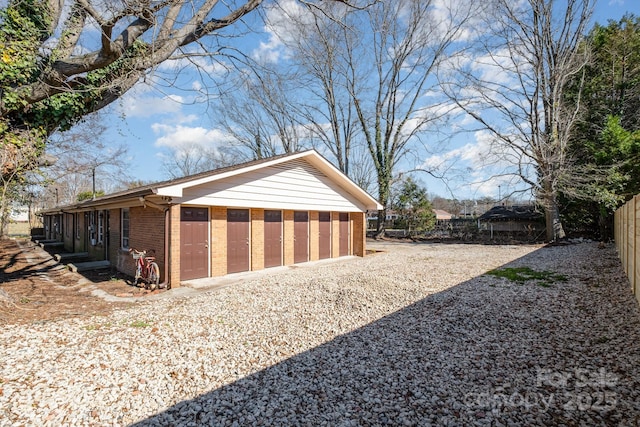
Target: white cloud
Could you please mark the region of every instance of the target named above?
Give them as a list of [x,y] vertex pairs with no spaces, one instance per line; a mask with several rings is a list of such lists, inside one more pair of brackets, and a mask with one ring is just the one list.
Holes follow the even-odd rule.
[[252,56],[255,60],[267,63],[275,63],[288,56],[287,43],[293,43],[299,38],[299,26],[312,22],[312,14],[306,7],[302,7],[301,3],[296,0],[283,0],[266,7],[266,23],[264,29],[269,39],[265,42],[260,42],[259,47],[252,52]]
[[433,172],[437,174],[446,172],[453,186],[456,182],[462,191],[475,197],[486,196],[498,197],[501,186],[504,196],[508,190],[523,189],[523,184],[514,172],[517,164],[517,152],[498,142],[494,136],[488,131],[478,131],[473,134],[473,141],[443,153],[432,155],[424,160],[419,168]]
[[149,117],[158,114],[178,113],[182,107],[180,97],[175,95],[169,95],[171,96],[159,97],[150,97],[132,98],[128,99],[124,105],[124,109],[127,117]]
[[271,33],[268,42],[260,42],[259,47],[252,52],[252,58],[260,63],[268,64],[269,63],[277,63],[283,55],[284,46],[277,36]]
[[193,56],[183,57],[176,59],[169,59],[163,62],[158,66],[158,70],[174,74],[183,72],[187,69],[196,69],[201,72],[212,75],[223,75],[228,71],[227,67],[222,63],[212,59],[213,55],[210,56],[202,52],[195,50],[191,50],[185,54],[193,54]]
[[177,151],[195,146],[200,146],[204,148],[214,148],[230,141],[231,137],[226,133],[217,129],[209,129],[202,127],[191,127],[180,124],[174,125],[162,123],[156,123],[151,126],[154,133],[160,135],[155,142],[155,147],[165,147]]
[[458,0],[434,0],[431,6],[431,21],[435,24],[433,25],[434,33],[441,37],[448,33],[454,35],[453,40],[459,42],[464,42],[476,37],[477,33],[482,26],[479,25],[482,16],[481,3],[476,6],[471,2],[461,2]]
[[149,117],[159,114],[176,114],[180,112],[185,101],[183,97],[175,94],[171,95],[157,96],[155,91],[152,85],[146,82],[140,82],[131,89],[123,96],[121,97],[119,105],[122,113],[127,117]]

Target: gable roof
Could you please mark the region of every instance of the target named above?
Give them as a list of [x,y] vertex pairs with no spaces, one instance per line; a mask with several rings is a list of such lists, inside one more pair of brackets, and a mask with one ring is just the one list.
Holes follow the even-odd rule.
[[531,205],[522,205],[520,206],[495,206],[479,217],[479,220],[484,221],[516,220],[538,220],[542,219],[543,215],[542,213],[536,210],[535,206]]
[[249,172],[299,159],[303,159],[319,170],[333,182],[346,191],[369,209],[382,209],[380,203],[362,189],[348,177],[315,150],[308,150],[290,154],[284,154],[263,159],[255,160],[179,178],[146,185],[118,192],[75,204],[41,211],[40,213],[52,213],[69,210],[78,210],[114,204],[134,199],[144,200],[145,196],[159,196],[168,199],[182,196],[185,189]]
[[450,213],[444,210],[440,209],[433,209],[434,214],[435,213],[437,221],[438,220],[443,220],[452,219],[453,215]]

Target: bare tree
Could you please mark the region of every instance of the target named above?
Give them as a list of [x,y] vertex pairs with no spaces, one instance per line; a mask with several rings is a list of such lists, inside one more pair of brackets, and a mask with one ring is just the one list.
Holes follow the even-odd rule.
[[552,0],[528,0],[521,2],[495,0],[487,11],[486,36],[479,39],[480,50],[473,56],[452,66],[454,76],[444,82],[443,87],[450,97],[487,132],[492,136],[492,157],[510,165],[510,173],[516,175],[533,188],[546,210],[547,240],[562,239],[565,234],[560,218],[558,196],[560,191],[576,183],[568,144],[580,112],[580,86],[571,103],[567,101],[567,89],[583,71],[588,59],[588,52],[582,44],[593,6],[593,0],[569,0],[559,3]]
[[[465,23],[471,18],[473,8],[467,3],[456,7],[454,2],[399,0],[383,0],[364,4],[362,8],[347,7],[334,3],[324,3],[306,12],[299,10],[289,13],[293,27],[272,25],[272,29],[287,47],[300,75],[307,75],[301,85],[306,91],[305,102],[300,103],[299,112],[301,119],[331,154],[340,169],[352,176],[352,151],[362,147],[367,153],[375,171],[379,200],[386,210],[390,194],[390,186],[394,169],[420,134],[441,117],[443,112],[435,98],[426,96],[436,83],[433,73],[454,44],[463,35]],[[378,231],[383,234],[385,211],[379,213]]]
[[348,61],[347,49],[355,42],[349,39],[358,36],[353,31],[345,31],[351,23],[351,14],[361,11],[343,4],[327,3],[320,9],[305,9],[295,8],[291,10],[280,9],[277,3],[268,10],[273,14],[287,16],[287,26],[276,20],[270,20],[267,14],[267,23],[291,53],[292,65],[298,77],[299,100],[296,111],[300,121],[308,131],[312,143],[322,152],[328,152],[338,168],[351,177],[350,163],[351,153],[358,127],[353,101],[347,90],[347,68]]
[[53,134],[46,148],[48,164],[40,169],[39,173],[29,173],[28,178],[28,193],[34,196],[28,202],[41,208],[75,203],[80,193],[91,193],[95,191],[112,192],[124,187],[130,179],[128,174],[127,147],[123,144],[106,143],[103,137],[108,127],[98,112],[88,116],[70,131]]
[[[5,67],[0,74],[0,134],[1,148],[16,160],[3,165],[3,174],[12,174],[10,167],[18,167],[20,162],[29,163],[29,159],[24,158],[24,153],[41,154],[46,138],[59,129],[67,129],[81,117],[98,110],[118,99],[150,70],[165,61],[197,55],[215,57],[222,49],[215,44],[216,36],[206,39],[215,42],[205,46],[204,41],[207,36],[218,35],[222,29],[232,25],[261,4],[262,0],[249,0],[230,3],[211,0],[191,2],[169,1],[154,1],[102,2],[95,4],[82,0],[58,1],[10,0],[5,8],[1,9],[3,26],[0,30],[0,38],[7,49],[3,50]],[[187,47],[201,44],[201,52]]]
[[219,109],[217,120],[222,127],[235,141],[232,145],[232,150],[236,152],[238,158],[259,159],[285,153],[292,153],[300,150],[303,145],[303,131],[298,124],[294,112],[293,100],[287,97],[290,92],[287,82],[287,76],[254,64],[249,72],[240,73],[241,82],[237,91],[223,95],[224,107]]
[[[127,163],[126,158],[127,148],[123,145],[105,144],[101,138],[107,127],[97,115],[91,115],[70,131],[52,135],[44,156],[24,156],[33,159],[36,164],[26,166],[24,170],[14,169],[15,176],[3,174],[0,183],[0,224],[0,228],[5,228],[12,203],[41,208],[74,203],[80,193],[93,191],[96,187],[104,191],[114,190],[127,180]],[[8,151],[1,151],[4,155],[8,155]],[[39,169],[38,173],[34,173],[33,169]],[[11,162],[12,157],[5,160]],[[21,179],[13,179],[19,175]]]
[[384,223],[394,169],[407,150],[414,137],[440,118],[442,110],[432,102],[426,103],[420,102],[433,86],[437,67],[446,57],[452,44],[460,38],[466,23],[471,17],[473,8],[469,3],[463,6],[429,1],[402,1],[380,2],[367,9],[363,21],[349,26],[349,31],[356,29],[367,29],[372,36],[360,35],[350,38],[354,42],[348,49],[347,87],[353,102],[366,145],[370,153],[377,173],[378,195],[380,203],[386,208],[378,214],[378,236],[384,232]]
[[213,147],[207,147],[194,142],[190,144],[184,144],[171,150],[169,155],[164,158],[162,165],[164,171],[164,175],[171,179],[187,176],[227,166],[238,163],[239,159],[235,153],[230,153],[224,150]]
[[[39,164],[32,165],[24,162],[20,162],[18,167],[7,168],[9,172],[0,173],[0,237],[4,237],[7,233],[7,229],[14,206],[13,205],[22,199],[21,194],[23,194],[28,186],[24,179],[20,179],[27,171],[39,166]],[[5,165],[15,161],[15,158],[9,150],[0,150],[0,164]],[[39,161],[37,158],[31,158],[35,161]]]

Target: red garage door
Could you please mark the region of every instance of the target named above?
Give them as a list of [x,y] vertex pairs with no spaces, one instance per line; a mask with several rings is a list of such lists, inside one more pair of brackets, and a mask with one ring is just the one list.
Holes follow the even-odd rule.
[[309,250],[308,219],[308,212],[296,211],[294,214],[294,263],[299,263],[308,261]]
[[227,273],[243,272],[249,270],[249,213],[249,209],[227,209]]
[[200,278],[208,276],[208,208],[199,208],[181,207],[180,235],[180,280],[186,280]]
[[281,211],[265,210],[264,215],[264,268],[279,266],[282,265],[282,215]]
[[340,213],[339,216],[339,256],[344,256],[349,255],[349,213]]
[[331,212],[319,212],[319,258],[322,259],[331,258]]

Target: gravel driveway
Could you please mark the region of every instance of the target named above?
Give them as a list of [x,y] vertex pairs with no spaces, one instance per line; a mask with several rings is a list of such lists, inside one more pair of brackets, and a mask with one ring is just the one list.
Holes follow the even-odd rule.
[[[0,426],[19,425],[341,425],[638,425],[640,421],[640,311],[621,270],[613,245],[600,250],[595,243],[550,247],[384,243],[376,247],[385,251],[363,258],[296,268],[186,298],[169,298],[141,303],[106,316],[3,327],[0,334]],[[504,265],[554,273],[550,278],[519,283],[484,273]]]

